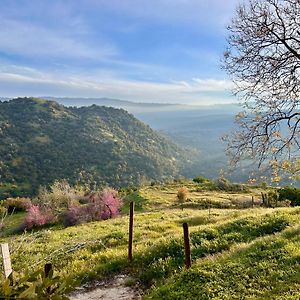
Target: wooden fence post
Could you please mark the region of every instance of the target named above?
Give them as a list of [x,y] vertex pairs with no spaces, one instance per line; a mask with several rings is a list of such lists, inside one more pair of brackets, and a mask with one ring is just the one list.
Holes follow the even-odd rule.
[[264,207],[269,207],[268,199],[268,195],[265,193],[261,192],[263,204]]
[[44,265],[44,269],[45,277],[49,277],[49,275],[51,271],[53,268],[52,264],[51,263],[47,263]]
[[[50,273],[53,269],[53,267],[51,263],[46,263],[44,266],[44,273],[46,278],[49,277]],[[52,294],[51,293],[51,289],[52,290],[51,286],[48,286],[46,289],[48,295]]]
[[134,213],[134,202],[131,202],[130,205],[129,225],[129,235],[128,252],[128,260],[131,262],[133,259],[132,248],[133,250],[133,231]]
[[254,208],[254,196],[252,196],[252,208]]
[[190,245],[190,241],[189,234],[188,225],[187,223],[183,223],[184,240],[185,256],[185,265],[188,270],[191,266],[191,258]]
[[3,243],[5,244],[1,244],[1,250],[2,258],[3,262],[4,274],[6,278],[11,277],[12,279],[12,269],[10,255],[9,251],[9,247],[7,243]]

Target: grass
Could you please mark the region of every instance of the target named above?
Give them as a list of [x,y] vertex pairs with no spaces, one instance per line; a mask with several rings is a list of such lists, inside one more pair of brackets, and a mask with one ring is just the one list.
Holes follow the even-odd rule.
[[0,232],[0,237],[3,236],[7,236],[13,234],[14,234],[15,230],[23,221],[25,216],[25,212],[20,212],[18,213],[8,214],[4,221],[4,227]]
[[228,252],[219,256],[209,257],[203,260],[198,260],[190,270],[181,272],[168,280],[165,284],[154,289],[144,298],[149,299],[239,299],[299,299],[300,277],[300,226],[298,225],[279,234],[272,236],[264,237],[249,243],[236,246]]
[[[139,195],[133,196],[125,201],[123,213],[119,218],[65,228],[60,225],[17,235],[12,235],[12,228],[22,221],[24,214],[17,214],[7,221],[5,232],[0,242],[9,242],[12,254],[12,262],[14,270],[21,273],[24,269],[35,270],[42,267],[45,262],[52,262],[57,272],[75,279],[74,286],[86,281],[112,276],[117,273],[129,273],[145,290],[145,298],[150,299],[229,299],[233,295],[238,299],[276,299],[271,297],[282,292],[287,298],[278,299],[293,299],[296,289],[299,285],[299,240],[298,236],[300,221],[300,210],[296,208],[284,208],[268,209],[259,207],[248,209],[240,209],[243,199],[251,200],[252,194],[258,199],[261,190],[252,190],[247,193],[230,193],[211,191],[199,192],[197,183],[186,183],[191,203],[201,203],[204,198],[217,204],[207,209],[184,208],[182,211],[176,203],[176,193],[181,183],[167,185],[142,188]],[[134,261],[130,265],[127,260],[128,224],[128,203],[131,199],[136,202],[136,208],[134,234]],[[191,270],[186,271],[184,265],[182,225],[185,221],[190,225],[193,266]],[[226,209],[219,208],[224,201],[230,202]],[[293,262],[294,268],[289,267]],[[276,275],[280,280],[276,282]]]
[[207,190],[205,186],[189,181],[188,182],[178,183],[173,183],[166,185],[147,186],[140,189],[140,193],[143,198],[148,199],[146,206],[148,210],[159,209],[163,209],[171,207],[179,207],[178,203],[175,201],[178,189],[183,186],[189,190],[188,200],[183,207],[190,208],[244,208],[252,206],[252,196],[254,196],[256,206],[261,202],[261,189],[253,188],[246,192],[241,193],[210,190]]

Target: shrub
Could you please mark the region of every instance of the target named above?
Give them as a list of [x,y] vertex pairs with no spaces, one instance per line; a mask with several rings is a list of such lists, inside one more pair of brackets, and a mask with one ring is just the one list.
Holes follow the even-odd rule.
[[183,187],[179,189],[177,193],[177,197],[178,201],[181,205],[185,203],[183,202],[186,202],[188,195],[188,190],[184,187]]
[[266,194],[262,194],[265,199],[266,203],[264,204],[268,206],[266,207],[287,207],[291,205],[291,201],[290,200],[284,199],[285,200],[280,199],[278,190],[271,190]]
[[112,189],[104,189],[102,192],[101,196],[104,206],[103,213],[101,217],[101,219],[113,218],[117,216],[119,214],[119,210],[122,204],[122,202],[120,198],[118,198],[118,192]]
[[9,278],[3,280],[0,284],[0,299],[50,299],[65,300],[69,299],[65,294],[71,291],[72,285],[74,287],[75,281],[65,276],[55,275],[52,270],[46,278],[44,270],[39,270],[32,273],[27,273],[27,270],[25,274],[18,274],[18,280],[14,280],[12,284]]
[[62,214],[63,222],[65,226],[71,226],[77,224],[91,221],[104,220],[115,217],[119,214],[119,210],[122,204],[121,200],[118,196],[118,192],[112,189],[107,188],[100,192],[96,192],[91,194],[88,199],[88,203],[85,205],[74,204],[67,210]]
[[235,184],[230,182],[230,181],[223,177],[222,177],[218,179],[214,182],[216,189],[223,190],[221,191],[235,192],[246,191],[246,188],[241,184]]
[[292,206],[299,206],[300,204],[300,188],[285,187],[278,190],[279,198],[280,201],[286,200],[290,200]]
[[98,192],[91,196],[91,201],[88,205],[92,215],[93,215],[93,220],[105,220],[111,218],[113,218],[117,216],[119,212],[119,208],[121,207],[122,202],[120,198],[118,198],[118,192],[115,190],[108,188],[107,188],[102,191]]
[[55,181],[50,187],[50,191],[45,188],[40,188],[38,196],[33,202],[37,205],[45,207],[52,210],[53,213],[57,215],[57,214],[61,213],[73,205],[79,203],[80,200],[84,198],[84,191],[80,189],[70,186],[67,181],[64,180],[60,181]]
[[31,206],[27,211],[27,212],[22,228],[25,229],[31,229],[34,227],[44,225],[50,223],[54,220],[54,217],[50,210],[42,209],[39,206],[35,205],[31,205]]
[[8,211],[8,213],[10,213],[14,211],[16,212],[21,211],[26,211],[31,205],[31,200],[28,198],[24,198],[19,197],[15,198],[7,198],[7,199],[3,201],[3,205]]
[[130,202],[134,202],[136,212],[137,211],[143,211],[144,206],[147,200],[138,193],[140,192],[134,192],[127,195],[123,198],[122,212],[124,213],[128,213],[129,211]]
[[69,209],[62,214],[62,216],[63,222],[66,227],[71,226],[73,226],[77,224],[87,222],[91,220],[90,213],[87,205],[72,205]]
[[118,194],[122,196],[124,196],[128,195],[132,193],[138,192],[139,189],[137,189],[139,188],[132,185],[127,186],[129,187],[123,187],[118,190]]
[[208,179],[202,176],[198,176],[194,178],[193,181],[193,182],[201,184],[206,182],[209,181]]

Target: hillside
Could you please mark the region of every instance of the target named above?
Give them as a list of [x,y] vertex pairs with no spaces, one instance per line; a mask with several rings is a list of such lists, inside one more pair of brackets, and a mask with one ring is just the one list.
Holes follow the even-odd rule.
[[138,183],[145,178],[159,180],[178,175],[180,164],[184,163],[184,152],[174,144],[138,120],[132,115],[123,110],[93,105],[89,107],[66,107],[55,102],[31,98],[20,98],[0,103],[0,167],[1,190],[0,198],[6,196],[9,191],[12,195],[34,193],[40,185],[46,185],[58,179],[67,179],[72,183],[79,181],[84,183],[97,181],[97,184],[119,186]]
[[[63,275],[70,279],[77,279],[72,284],[72,289],[87,282],[97,281],[77,290],[81,296],[77,298],[75,293],[74,299],[88,299],[86,295],[94,288],[95,292],[107,291],[110,285],[115,288],[113,279],[123,275],[124,283],[117,286],[118,290],[137,291],[143,295],[143,299],[299,299],[299,218],[300,210],[296,207],[284,207],[266,208],[262,207],[260,193],[272,190],[259,187],[247,186],[240,193],[214,189],[205,190],[206,185],[188,181],[181,181],[162,185],[144,186],[124,198],[124,206],[119,217],[110,220],[87,223],[65,228],[59,223],[19,235],[13,235],[9,227],[16,227],[24,217],[24,213],[16,213],[5,220],[4,233],[0,241],[9,243],[12,250],[12,264],[17,276],[23,276],[22,270],[34,271],[42,268],[45,262],[51,262],[54,266],[56,274]],[[128,231],[128,201],[135,201],[134,237],[133,260],[130,264],[127,259]],[[191,247],[192,267],[187,271],[184,266],[184,250],[182,228],[184,222],[189,223]],[[177,190],[184,186],[190,195],[182,210],[176,199]],[[250,202],[253,195],[255,199],[254,203]],[[113,299],[107,296],[100,299]],[[123,299],[132,299],[128,296]]]
[[[220,176],[220,171],[233,181],[243,182],[248,180],[250,174],[256,174],[257,179],[263,176],[270,176],[262,170],[258,170],[257,166],[250,162],[244,162],[240,167],[235,170],[230,170],[228,159],[225,153],[226,145],[222,140],[223,136],[235,130],[235,115],[243,109],[237,104],[193,105],[162,103],[141,103],[124,100],[105,98],[93,98],[45,97],[48,99],[54,99],[60,103],[69,106],[75,106],[80,107],[94,104],[108,106],[118,108],[123,108],[151,127],[172,140],[191,154],[190,157],[191,163],[182,170],[182,175],[188,178],[192,178],[200,174],[210,178],[216,178]],[[284,183],[288,184],[291,182],[287,181]]]
[[[212,178],[218,177],[221,169],[226,172],[229,166],[228,159],[225,154],[226,145],[221,140],[222,136],[231,132],[235,127],[234,121],[236,114],[242,109],[236,104],[224,104],[206,105],[208,106],[178,104],[156,103],[141,103],[124,100],[105,98],[92,98],[44,97],[49,100],[54,100],[66,106],[72,106],[81,107],[95,104],[103,106],[125,109],[139,119],[168,138],[174,141],[183,148],[194,154],[191,157],[192,162],[189,166],[183,170],[182,175],[191,178],[200,174]],[[236,170],[235,172],[227,174],[227,177],[233,180],[241,182],[248,180],[250,175],[254,170],[249,166],[245,166],[245,168]]]
[[[218,177],[221,169],[224,171],[228,170],[228,158],[225,154],[226,145],[221,140],[222,136],[232,131],[235,126],[234,122],[235,116],[241,109],[237,104],[220,104],[203,106],[195,105],[155,103],[140,103],[122,100],[105,98],[47,98],[54,99],[60,103],[70,106],[85,106],[93,104],[122,108],[128,111],[147,124],[152,128],[160,132],[167,137],[173,140],[182,147],[193,152],[192,163],[189,168],[185,168],[183,172],[184,176],[191,178],[200,174],[212,178]],[[226,175],[231,179],[242,182],[248,180],[250,174],[253,170],[247,166],[244,170],[240,169],[234,173]]]

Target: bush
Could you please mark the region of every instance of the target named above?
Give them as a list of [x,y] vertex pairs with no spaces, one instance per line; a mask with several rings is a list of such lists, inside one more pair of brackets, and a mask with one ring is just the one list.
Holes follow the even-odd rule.
[[179,203],[182,204],[185,202],[186,202],[188,195],[188,190],[184,187],[183,187],[179,189],[177,193],[177,198]]
[[286,199],[284,200],[280,199],[279,194],[277,190],[272,190],[265,194],[264,195],[264,196],[267,202],[267,207],[288,207],[291,205],[291,201]]
[[101,200],[103,201],[104,207],[103,212],[101,216],[101,219],[105,219],[112,218],[116,217],[119,213],[119,210],[122,204],[122,202],[120,198],[118,198],[118,192],[112,189],[108,189],[108,188],[103,190],[101,196]]
[[[54,190],[52,187],[52,192],[43,193],[39,200],[43,199],[48,201],[45,203],[41,202],[36,205],[31,205],[27,211],[24,223],[21,228],[24,229],[30,229],[36,226],[41,226],[52,222],[61,219],[66,227],[81,223],[99,220],[104,220],[115,217],[119,214],[119,210],[122,204],[121,200],[118,196],[118,192],[112,189],[108,188],[98,192],[95,192],[85,196],[86,203],[82,205],[78,199],[79,194],[73,193],[74,189],[66,185],[56,184]],[[53,203],[54,199],[58,199],[59,204]],[[64,191],[66,187],[67,192]]]
[[22,229],[31,229],[34,227],[40,226],[51,223],[55,218],[51,212],[51,211],[45,209],[41,209],[39,206],[35,205],[31,205],[31,206],[28,210],[23,224]]
[[91,194],[88,199],[88,203],[85,205],[74,204],[67,210],[62,214],[63,222],[65,226],[70,226],[82,223],[91,221],[104,220],[115,217],[119,214],[119,210],[122,204],[121,200],[118,196],[118,192],[112,189],[107,188],[100,192],[96,192]]
[[214,182],[216,189],[224,191],[233,192],[237,192],[246,191],[246,187],[241,184],[236,184],[232,183],[228,180],[225,178],[221,177]]
[[208,179],[202,176],[198,176],[194,178],[193,181],[193,182],[201,184],[210,181]]
[[278,190],[279,197],[279,201],[289,200],[290,201],[292,206],[299,206],[300,204],[300,188],[285,187]]
[[45,207],[52,210],[52,212],[57,215],[61,213],[73,205],[78,204],[80,200],[84,198],[84,190],[79,189],[74,187],[71,187],[67,181],[64,180],[60,181],[55,181],[50,187],[50,191],[45,188],[40,188],[38,196],[34,201],[34,205],[35,204],[41,207]]
[[62,215],[63,222],[66,227],[71,226],[73,226],[77,224],[87,222],[91,220],[91,219],[88,207],[87,205],[73,205],[65,212]]
[[18,280],[14,280],[12,285],[9,278],[3,280],[0,284],[0,299],[50,299],[65,300],[70,299],[65,295],[68,291],[69,293],[76,282],[64,276],[54,275],[52,270],[46,278],[44,270],[39,270],[33,273],[27,273],[18,276]]
[[145,204],[147,200],[138,193],[140,192],[134,192],[127,195],[123,198],[123,202],[122,211],[123,213],[127,213],[129,212],[130,202],[134,202],[135,207],[135,211],[143,211],[144,207]]
[[131,185],[127,187],[123,187],[119,189],[118,193],[122,196],[124,196],[128,195],[132,193],[138,192],[139,189],[137,189],[139,188],[132,185]]
[[119,210],[120,206],[121,208],[122,202],[120,198],[118,198],[118,192],[115,190],[108,188],[107,188],[102,191],[98,192],[91,196],[91,200],[89,204],[89,208],[93,217],[92,219],[95,220],[105,220],[111,218],[113,218],[117,216],[119,212]]
[[10,213],[14,211],[16,212],[21,211],[25,211],[30,208],[31,204],[31,200],[28,198],[24,198],[18,197],[16,198],[7,198],[7,199],[3,201],[3,205],[8,211],[8,213]]

